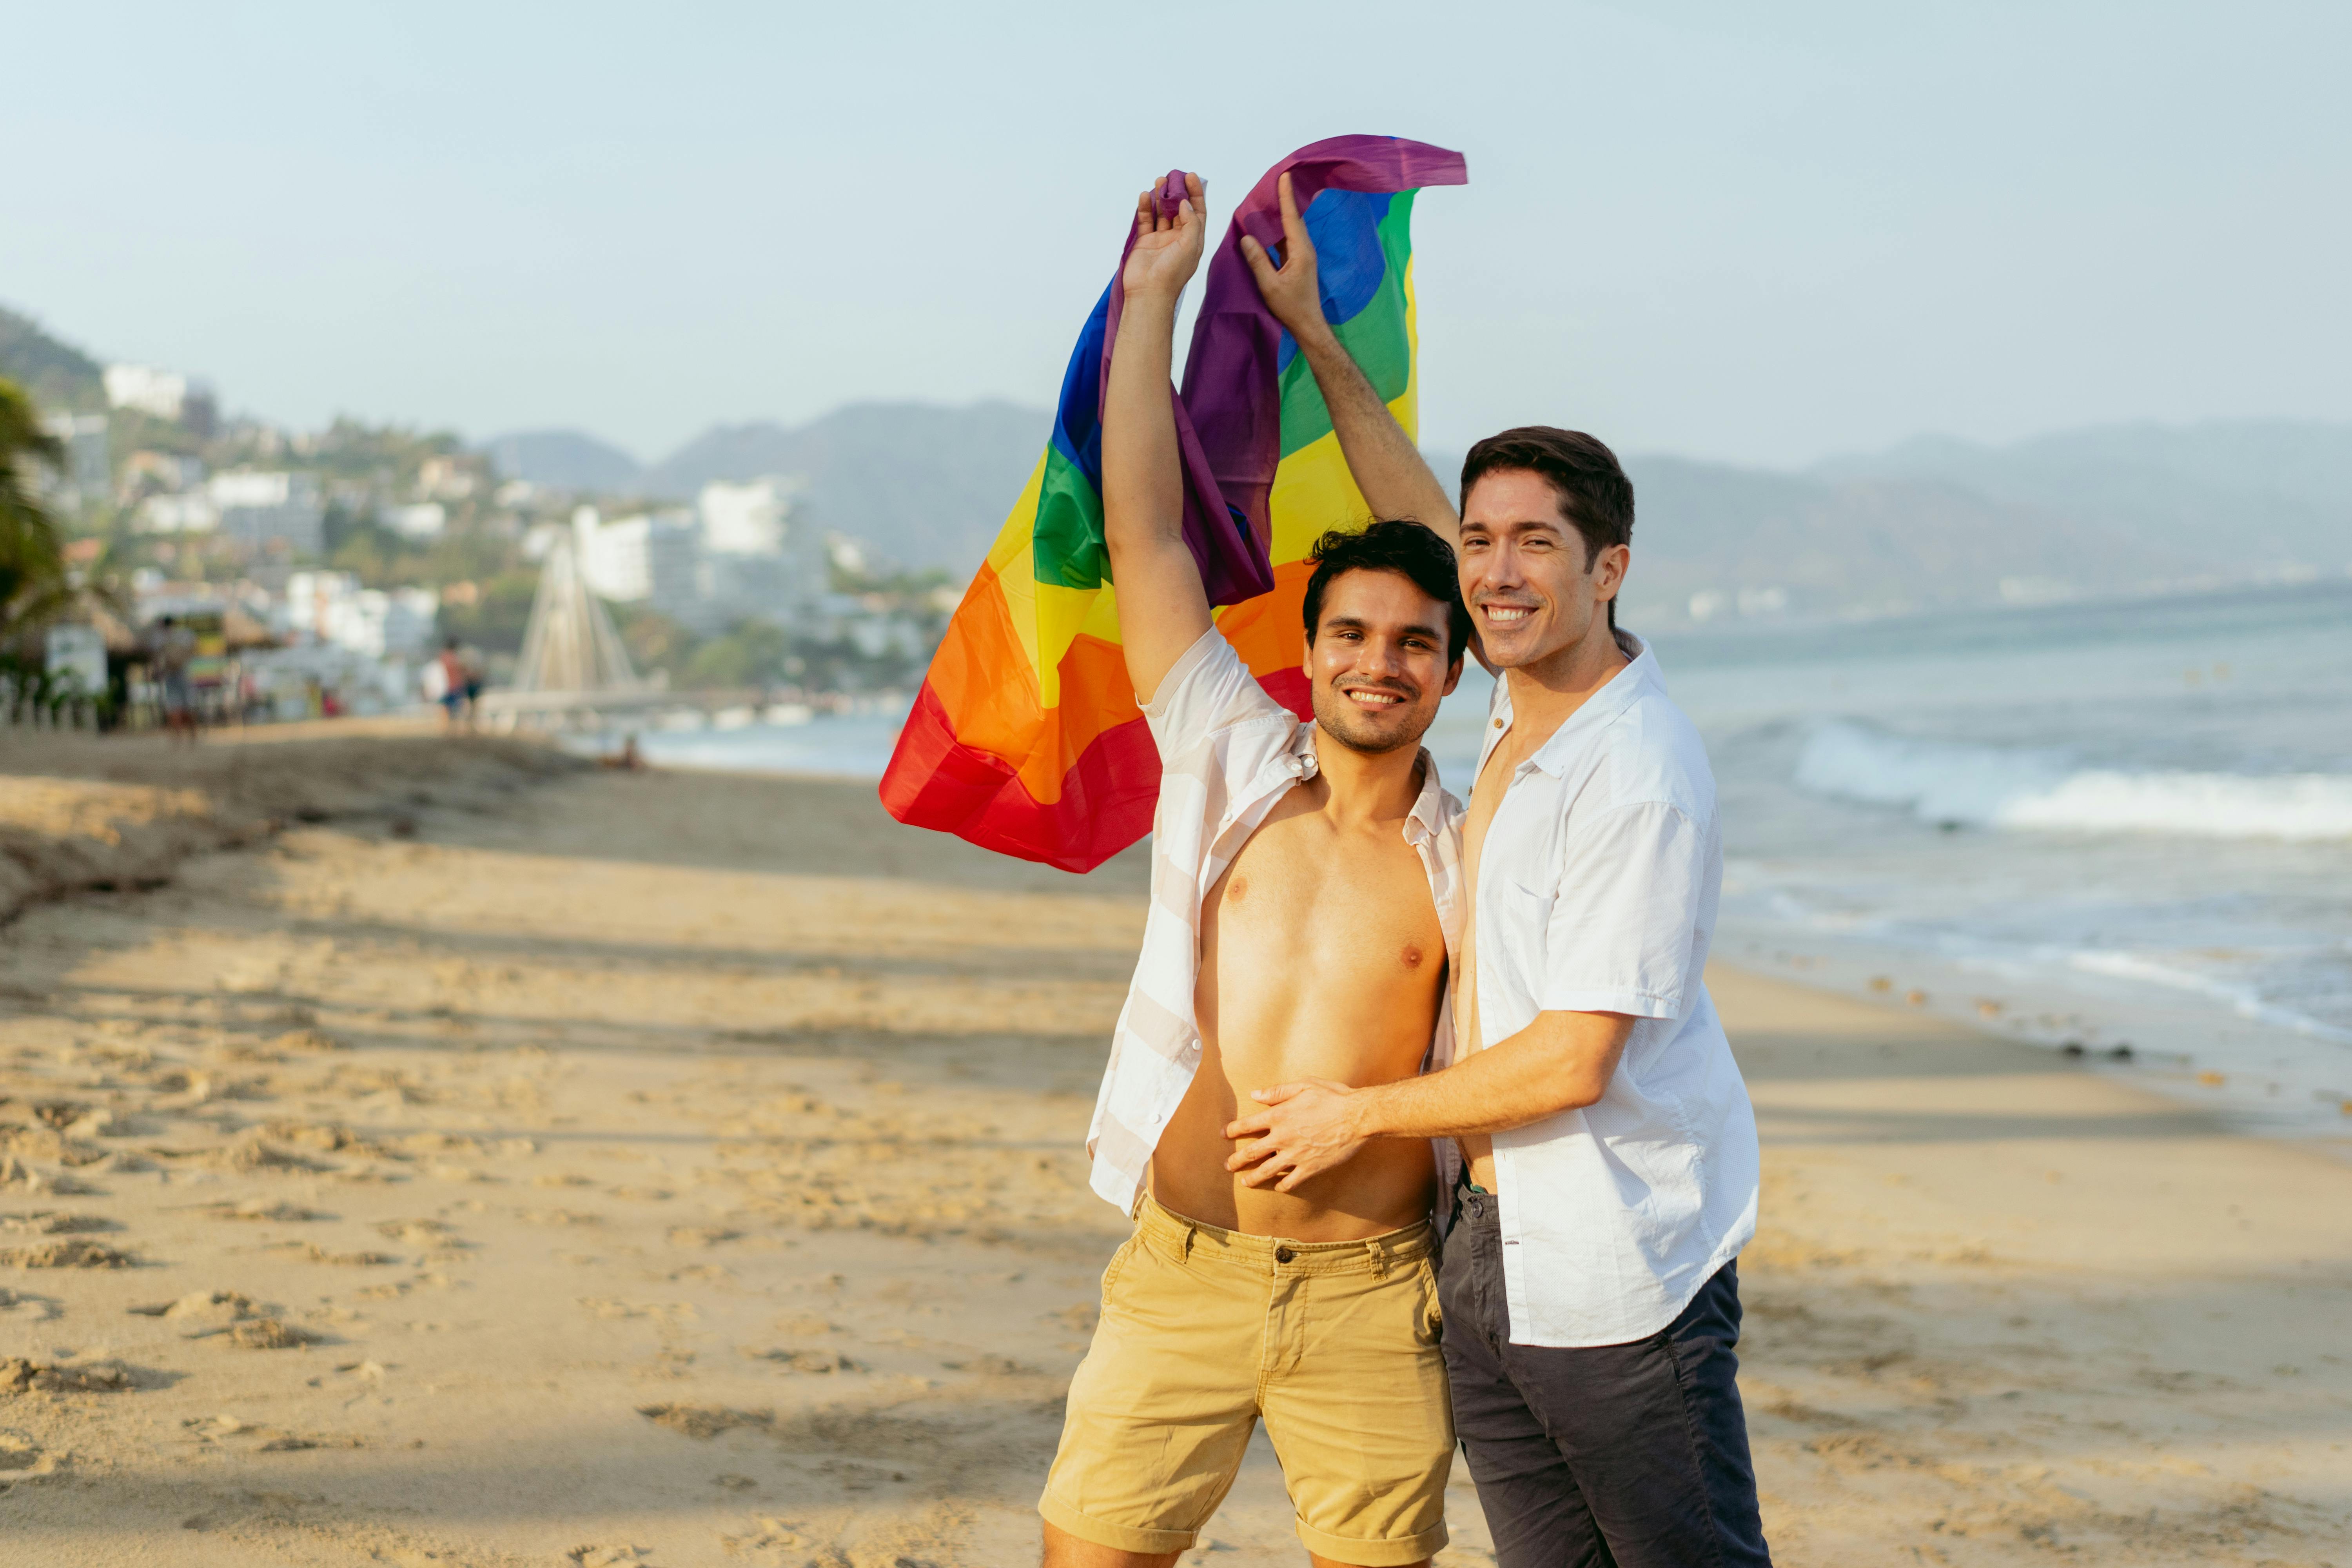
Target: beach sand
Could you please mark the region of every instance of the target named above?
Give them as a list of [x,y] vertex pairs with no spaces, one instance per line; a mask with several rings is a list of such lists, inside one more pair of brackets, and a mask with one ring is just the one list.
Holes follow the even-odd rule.
[[[1081,1137],[1144,914],[1139,852],[1076,879],[888,823],[866,785],[678,773],[604,773],[520,743],[340,734],[332,727],[259,746],[11,740],[0,756],[0,1560],[50,1564],[762,1564],[898,1568],[1034,1562],[1034,1501],[1121,1217],[1086,1190]],[[1762,1233],[1743,1261],[1743,1372],[1769,1529],[1783,1563],[2352,1563],[2352,1166],[2329,1149],[2252,1142],[2130,1085],[2026,1047],[1718,968],[1710,978],[1756,1097],[1767,1148]],[[1264,1441],[1192,1563],[1303,1563]],[[1457,1466],[1447,1564],[1491,1563],[1472,1489]]]

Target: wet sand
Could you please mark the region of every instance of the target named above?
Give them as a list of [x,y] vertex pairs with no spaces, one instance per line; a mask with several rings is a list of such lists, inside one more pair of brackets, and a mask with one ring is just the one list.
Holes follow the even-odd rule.
[[[602,773],[508,743],[335,735],[245,748],[12,742],[0,750],[0,847],[21,873],[0,964],[0,1536],[42,1563],[997,1565],[1034,1561],[1034,1500],[1121,1218],[1086,1191],[1080,1139],[1143,919],[1139,855],[1076,879],[888,823],[864,785],[683,773]],[[2032,1049],[1720,969],[1710,977],[1757,1097],[1768,1149],[1764,1231],[1741,1267],[1750,1317],[1743,1369],[1770,1531],[1784,1563],[2352,1563],[2352,1167],[2312,1149],[2260,1142]],[[1301,1563],[1264,1442],[1192,1563]],[[1447,1564],[1491,1563],[1471,1489],[1457,1469]]]

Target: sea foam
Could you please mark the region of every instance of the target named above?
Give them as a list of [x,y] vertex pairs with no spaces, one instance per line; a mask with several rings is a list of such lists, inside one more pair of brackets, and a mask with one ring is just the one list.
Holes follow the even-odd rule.
[[2352,776],[2315,773],[2268,775],[2084,768],[2051,751],[1990,747],[1901,737],[1850,721],[1823,723],[1811,734],[1799,760],[1794,781],[1808,791],[1851,800],[1910,808],[1922,821],[2004,828],[2313,841],[2352,839]]

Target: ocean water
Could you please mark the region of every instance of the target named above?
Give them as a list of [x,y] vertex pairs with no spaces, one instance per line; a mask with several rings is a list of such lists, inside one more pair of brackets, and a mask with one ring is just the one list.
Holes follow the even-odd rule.
[[633,726],[618,721],[606,732],[572,741],[579,749],[599,752],[613,751],[624,731],[636,733],[642,756],[657,766],[804,774],[878,780],[888,762],[909,705],[903,700],[885,700],[862,711],[847,714],[808,714],[803,709],[788,722],[762,721],[721,728],[704,726],[680,730]]
[[1669,686],[1706,734],[1722,802],[1727,859],[1719,954],[1817,984],[1902,1000],[1924,993],[1922,1007],[2124,1070],[2265,1131],[2352,1137],[2352,583],[2123,604],[2074,605],[1871,623],[1659,639]]
[[[2352,582],[2125,604],[2080,604],[1872,622],[1685,633],[1655,641],[1669,689],[1703,731],[1719,786],[1727,860],[1718,955],[1816,985],[1895,1001],[2126,1072],[2267,1132],[2352,1137]],[[641,739],[657,763],[879,777],[904,709]],[[1466,794],[1490,683],[1473,668],[1446,705],[1428,742],[1450,788]]]

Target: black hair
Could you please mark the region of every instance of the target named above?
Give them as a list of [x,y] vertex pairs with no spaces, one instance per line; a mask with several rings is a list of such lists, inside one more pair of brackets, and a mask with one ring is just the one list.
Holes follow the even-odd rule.
[[[1585,548],[1585,570],[1590,573],[1602,550],[1629,543],[1634,519],[1634,488],[1609,447],[1589,434],[1546,426],[1527,426],[1507,430],[1476,443],[1466,455],[1461,477],[1460,500],[1464,506],[1475,483],[1490,472],[1524,471],[1538,474],[1554,488],[1562,517],[1578,530]],[[1608,605],[1609,626],[1616,626],[1616,600]]]
[[1403,575],[1429,596],[1448,607],[1447,662],[1460,661],[1467,648],[1472,623],[1460,594],[1454,552],[1443,538],[1420,523],[1406,520],[1376,521],[1360,531],[1329,531],[1318,539],[1307,558],[1317,565],[1307,585],[1302,609],[1307,644],[1313,646],[1329,582],[1345,573],[1362,570],[1392,572]]

